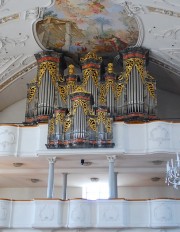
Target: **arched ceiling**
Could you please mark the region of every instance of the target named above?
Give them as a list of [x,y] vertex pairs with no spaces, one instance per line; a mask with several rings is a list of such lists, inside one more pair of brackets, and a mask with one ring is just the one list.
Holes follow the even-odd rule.
[[[58,0],[54,1],[50,0],[0,0],[0,112],[4,109],[17,101],[26,98],[26,84],[32,80],[36,74],[36,62],[34,54],[40,52],[46,44],[41,40],[45,38],[42,29],[39,33],[39,38],[36,32],[36,23],[43,19],[43,15],[51,11],[51,16],[55,13],[53,11],[58,3],[59,12],[70,3],[76,4],[76,10],[84,8],[87,9],[90,3],[90,12],[82,12],[83,15],[87,20],[100,14],[99,18],[102,18],[101,11],[105,10],[109,20],[115,17],[113,6],[124,9],[128,17],[135,19],[137,25],[138,35],[136,42],[129,45],[134,46],[141,46],[150,50],[150,57],[148,69],[156,79],[158,88],[167,91],[180,95],[180,0],[135,0],[131,1],[115,0]],[[117,165],[124,174],[119,177],[119,185],[135,186],[152,185],[150,178],[156,176],[161,177],[161,185],[164,185],[164,169],[165,163],[170,157],[164,154],[156,154],[149,156],[129,156],[120,158]],[[45,186],[48,172],[48,163],[46,159],[41,157],[36,161],[29,159],[6,158],[2,157],[1,164],[1,176],[0,178],[1,186],[7,187],[26,186],[35,186],[30,182],[27,181],[31,178],[37,178],[38,174],[43,181],[37,186]],[[70,158],[66,157],[57,163],[57,167],[61,169],[64,167],[69,168],[65,171],[71,170],[74,174],[69,178],[77,178],[70,180],[70,185],[74,186],[74,183],[82,177],[82,172],[79,172],[81,166],[79,160],[85,157],[79,156],[74,161]],[[108,168],[107,160],[103,157],[103,159],[97,156],[96,160],[91,160],[91,156],[86,158],[94,163],[96,168],[88,171],[95,174],[107,172]],[[24,163],[24,167],[21,171],[12,170],[12,163],[19,162]],[[70,13],[66,11],[67,15],[63,15],[63,20],[66,21],[70,20],[74,23]],[[155,160],[163,160],[163,163],[156,167],[151,162]],[[106,28],[110,29],[106,22]],[[127,43],[125,36],[123,41]],[[126,183],[120,183],[123,179]],[[108,4],[112,5],[107,9]],[[65,53],[67,48],[63,48]],[[79,17],[80,22],[83,18]],[[118,29],[117,23],[115,28]],[[116,55],[119,51],[115,51]],[[77,171],[79,175],[75,175]],[[21,174],[21,182],[19,180]]]
[[[178,94],[180,94],[179,82],[180,66],[180,4],[178,0],[135,0],[131,1],[113,0],[94,0],[88,1],[74,0],[58,0],[54,1],[48,0],[22,0],[17,2],[12,0],[0,0],[0,95],[1,99],[0,106],[0,111],[13,103],[26,97],[26,83],[30,81],[36,74],[36,61],[33,55],[42,50],[44,46],[39,41],[43,38],[47,39],[47,35],[43,37],[43,27],[39,33],[40,37],[36,32],[36,23],[42,20],[44,15],[48,15],[62,17],[60,21],[71,21],[72,24],[85,31],[87,37],[87,31],[90,27],[88,23],[94,21],[94,30],[102,27],[115,32],[117,36],[122,37],[122,41],[132,46],[142,46],[150,50],[150,62],[149,69],[157,79],[158,83],[158,88]],[[135,20],[137,28],[133,29],[138,31],[138,35],[136,39],[130,41],[126,37],[128,29],[129,31],[128,23],[133,21],[129,19]],[[122,10],[127,14],[124,16],[120,15],[118,20],[115,20],[115,15],[117,18],[117,9]],[[171,84],[171,79],[174,79],[175,85]],[[125,35],[121,34],[124,26]],[[62,51],[66,52],[65,46]],[[104,23],[103,25],[102,20],[104,16]],[[75,40],[76,46],[78,41]],[[20,85],[21,91],[18,90]],[[118,21],[119,19],[119,28],[118,27]],[[10,97],[10,92],[13,97]]]

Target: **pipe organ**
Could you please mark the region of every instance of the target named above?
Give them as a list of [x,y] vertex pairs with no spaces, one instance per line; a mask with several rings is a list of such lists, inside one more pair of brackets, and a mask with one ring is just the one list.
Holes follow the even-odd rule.
[[113,147],[114,145],[112,141],[113,137],[112,128],[113,121],[143,121],[156,119],[156,107],[157,103],[156,90],[156,84],[154,78],[147,73],[146,66],[148,59],[148,50],[141,48],[135,47],[121,51],[121,55],[123,66],[123,72],[117,75],[114,71],[113,63],[109,63],[104,74],[102,72],[102,58],[91,52],[85,55],[80,61],[82,68],[82,78],[75,74],[75,66],[71,64],[68,67],[68,74],[65,76],[60,65],[62,55],[55,52],[43,52],[36,54],[38,66],[37,76],[28,86],[26,110],[26,123],[48,122],[48,131],[47,148],[72,148],[105,147]]
[[122,59],[123,63],[123,73],[119,76],[117,81],[116,102],[116,108],[117,106],[115,118],[116,121],[123,120],[129,121],[130,120],[149,120],[156,119],[156,109],[157,105],[156,88],[156,84],[154,78],[148,74],[146,68],[146,64],[148,60],[148,49],[139,48],[133,47],[135,48],[129,48],[121,52]]
[[107,70],[101,81],[99,85],[99,105],[103,106],[107,106],[108,109],[111,115],[114,116],[116,112],[115,104],[116,100],[116,96],[115,98],[116,92],[116,80],[117,78],[115,73],[114,72],[113,67],[113,63],[108,63]]
[[89,92],[93,95],[95,107],[99,106],[98,105],[98,91],[100,79],[101,69],[102,57],[99,57],[95,54],[90,52],[83,58],[81,58],[82,71],[83,77],[82,84],[85,90]]
[[47,122],[49,115],[53,114],[55,107],[57,104],[57,85],[58,81],[61,81],[60,74],[59,66],[60,60],[60,54],[55,52],[41,52],[37,54],[35,54],[37,61],[38,68],[37,66],[37,76],[35,80],[31,83],[28,86],[27,104],[26,111],[25,122],[28,123],[33,122],[31,123],[38,122]]

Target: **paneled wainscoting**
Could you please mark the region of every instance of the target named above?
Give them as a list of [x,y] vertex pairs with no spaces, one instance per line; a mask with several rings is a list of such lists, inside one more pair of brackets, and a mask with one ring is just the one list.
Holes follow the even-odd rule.
[[89,230],[113,229],[115,231],[119,230],[120,231],[159,231],[163,232],[166,231],[170,232],[175,231],[180,231],[180,222],[179,218],[180,212],[180,199],[165,199],[143,200],[128,200],[124,199],[104,200],[93,200],[95,201],[80,199],[75,199],[64,201],[57,199],[37,199],[25,201],[19,201],[0,199],[0,227],[8,229],[37,229],[76,230],[78,229]]
[[4,124],[0,124],[0,155],[16,156],[35,157],[38,155],[54,155],[65,155],[72,154],[70,155],[83,154],[97,154],[97,150],[99,155],[106,154],[110,155],[125,154],[144,154],[160,152],[169,153],[173,153],[180,150],[180,123],[175,123],[160,121],[154,121],[154,122],[135,124],[127,124],[123,122],[117,122],[113,123],[113,141],[115,144],[114,148],[102,149],[104,148],[82,149],[47,149],[45,144],[47,144],[48,124],[41,124],[33,126],[27,126],[11,124],[12,125]]

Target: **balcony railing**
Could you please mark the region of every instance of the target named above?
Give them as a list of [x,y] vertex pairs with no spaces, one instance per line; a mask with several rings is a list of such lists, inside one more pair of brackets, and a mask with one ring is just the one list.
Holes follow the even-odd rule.
[[[153,122],[137,124],[129,124],[122,122],[113,122],[113,142],[116,145],[112,148],[105,149],[101,148],[98,148],[98,153],[109,154],[113,155],[126,153],[135,154],[144,154],[160,152],[169,153],[174,153],[180,151],[180,122],[175,123],[162,121],[153,121]],[[80,149],[62,149],[52,150],[46,148],[48,128],[47,124],[41,124],[33,126],[24,126],[21,124],[0,124],[0,155],[21,156],[25,156],[34,157],[38,155],[73,154],[97,154],[97,148],[91,149],[82,148]],[[83,150],[86,149],[86,152]]]

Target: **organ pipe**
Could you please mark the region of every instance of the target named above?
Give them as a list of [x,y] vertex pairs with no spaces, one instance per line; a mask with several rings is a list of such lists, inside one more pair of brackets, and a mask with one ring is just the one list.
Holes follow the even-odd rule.
[[149,77],[146,69],[146,65],[148,60],[148,51],[149,50],[137,47],[129,48],[121,52],[122,62],[123,60],[123,71],[122,76],[118,78],[117,83],[116,104],[117,112],[115,116],[116,121],[122,120],[129,121],[144,121],[156,119],[156,106],[157,108],[156,86],[155,81],[153,77]]
[[120,54],[123,65],[123,71],[120,75],[115,73],[113,63],[108,63],[105,74],[102,74],[102,58],[91,52],[85,55],[80,61],[82,68],[82,78],[75,74],[75,66],[71,64],[68,67],[68,74],[63,76],[62,55],[56,52],[42,52],[35,55],[37,62],[37,76],[28,86],[26,110],[26,123],[35,123],[48,122],[48,135],[46,147],[51,149],[58,148],[110,147],[114,147],[113,138],[112,125],[113,121],[146,121],[156,119],[157,98],[156,93],[156,83],[154,78],[148,74],[146,68],[148,61],[148,50],[143,48],[134,47],[123,50]]

